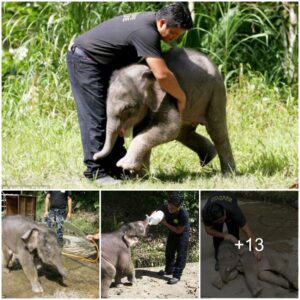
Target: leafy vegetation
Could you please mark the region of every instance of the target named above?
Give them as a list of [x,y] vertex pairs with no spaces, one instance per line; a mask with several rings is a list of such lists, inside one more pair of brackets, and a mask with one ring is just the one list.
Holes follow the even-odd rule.
[[[99,232],[99,192],[95,191],[72,191],[72,214],[70,222],[82,232],[89,234],[95,233]],[[22,195],[30,195],[36,197],[36,220],[39,222],[45,222],[44,216],[45,208],[45,203],[46,191],[22,191]],[[3,191],[3,196],[8,193],[18,193],[20,192]]]
[[[220,169],[216,160],[208,167],[200,169],[196,156],[176,142],[157,147],[153,152],[151,177],[146,182],[127,180],[123,187],[149,188],[181,186],[185,188],[206,187],[286,188],[294,183],[298,173],[297,164],[298,158],[297,153],[298,45],[297,18],[298,4],[294,2],[212,2],[196,2],[194,6],[195,14],[195,26],[178,41],[177,46],[195,48],[209,55],[219,67],[225,79],[228,90],[228,118],[230,135],[238,169],[243,176],[223,178],[215,172]],[[43,187],[56,186],[85,188],[95,187],[91,184],[81,177],[84,169],[78,122],[65,64],[65,55],[69,44],[74,37],[113,16],[136,11],[155,10],[167,4],[162,2],[5,2],[2,6],[2,28],[3,46],[2,69],[2,89],[3,185],[9,187],[32,186]],[[197,130],[205,135],[202,127]]]

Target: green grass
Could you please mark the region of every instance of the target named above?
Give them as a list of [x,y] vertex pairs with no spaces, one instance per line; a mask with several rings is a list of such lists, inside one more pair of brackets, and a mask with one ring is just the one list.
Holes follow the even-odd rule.
[[[120,188],[148,189],[199,188],[203,189],[218,188],[288,188],[296,181],[298,172],[297,165],[298,158],[297,149],[298,124],[297,117],[297,99],[292,96],[290,87],[269,87],[265,84],[262,76],[252,75],[251,77],[241,76],[239,83],[232,85],[228,92],[228,122],[231,142],[238,170],[241,174],[225,177],[221,175],[219,163],[217,158],[205,168],[200,167],[196,155],[191,151],[176,141],[156,147],[153,152],[151,163],[151,174],[147,180],[126,180]],[[53,88],[45,94],[43,87],[36,86],[36,92],[39,96],[38,102],[49,101],[48,97],[59,99],[60,103],[67,103],[69,107],[66,116],[53,112],[49,114],[40,114],[34,104],[31,109],[27,105],[23,106],[28,110],[22,116],[19,110],[19,116],[11,116],[7,113],[3,115],[3,148],[2,152],[3,170],[3,186],[11,188],[23,187],[96,188],[95,184],[85,180],[82,175],[84,168],[82,161],[83,157],[77,116],[71,95],[64,84],[60,84],[62,90]],[[199,125],[198,132],[206,135],[205,129]]]

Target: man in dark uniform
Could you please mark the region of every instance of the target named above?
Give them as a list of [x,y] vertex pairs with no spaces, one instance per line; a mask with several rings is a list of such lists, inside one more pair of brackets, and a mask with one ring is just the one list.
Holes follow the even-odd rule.
[[189,9],[183,4],[178,2],[167,6],[156,12],[135,13],[116,17],[104,22],[96,27],[78,37],[74,42],[67,54],[67,65],[73,93],[77,107],[84,153],[84,162],[87,168],[84,174],[86,178],[95,180],[100,184],[119,183],[114,177],[120,178],[122,174],[122,169],[116,167],[116,162],[126,154],[122,131],[110,155],[102,160],[93,161],[93,154],[102,149],[105,141],[106,117],[106,97],[110,78],[113,71],[122,67],[138,61],[144,58],[163,90],[172,95],[177,101],[177,105],[180,112],[185,109],[186,97],[173,74],[167,66],[162,56],[160,44],[161,40],[172,42],[193,25]]
[[[260,255],[259,252],[255,251],[256,244],[255,241],[255,237],[252,232],[249,226],[243,213],[239,207],[235,195],[232,193],[215,193],[210,197],[202,210],[202,217],[206,232],[213,237],[213,247],[214,245],[216,263],[215,268],[217,270],[219,269],[217,257],[218,251],[220,244],[224,239],[234,241],[232,242],[237,243],[240,238],[239,231],[241,229],[247,238],[251,238],[251,242],[252,248],[257,259],[260,259]],[[225,222],[226,224],[228,233],[223,233],[223,228]]]
[[45,200],[45,211],[44,216],[47,220],[48,227],[53,228],[56,223],[57,229],[57,237],[58,241],[61,246],[63,245],[64,221],[66,218],[69,219],[71,218],[72,208],[72,196],[71,192],[63,191],[51,191],[47,192]]
[[[158,275],[173,275],[173,277],[169,279],[168,284],[176,284],[180,279],[184,270],[188,251],[189,235],[190,228],[188,212],[182,206],[183,202],[183,198],[182,194],[178,193],[173,193],[170,197],[167,204],[160,208],[164,214],[164,218],[161,223],[167,227],[169,231],[166,247],[165,256],[166,265],[165,266],[165,271],[160,271]],[[176,254],[176,260],[174,259]]]

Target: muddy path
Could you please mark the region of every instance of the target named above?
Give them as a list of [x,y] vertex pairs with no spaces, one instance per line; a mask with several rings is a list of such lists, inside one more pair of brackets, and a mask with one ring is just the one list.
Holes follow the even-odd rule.
[[123,284],[120,288],[111,287],[109,291],[109,296],[112,298],[197,298],[199,295],[199,263],[188,263],[181,279],[177,284],[173,285],[166,284],[170,276],[158,276],[157,273],[163,267],[141,268],[136,269],[136,275],[137,279],[135,284],[131,286],[127,281],[127,278],[122,279]]
[[54,270],[48,267],[42,267],[39,271],[39,278],[45,293],[35,293],[31,291],[31,286],[23,271],[20,266],[16,266],[9,274],[2,272],[2,297],[9,298],[99,298],[99,264],[97,263],[82,262],[63,256],[63,263],[68,272],[68,276],[66,279],[62,280],[61,276]]
[[[244,202],[238,202],[241,209],[245,215],[248,223],[256,236],[263,238],[265,244],[280,253],[286,260],[289,266],[290,271],[297,276],[298,270],[298,210],[289,206],[276,204],[250,201]],[[211,283],[218,273],[214,270],[215,262],[212,241],[212,237],[208,236],[205,231],[202,222],[201,227],[201,297],[210,298],[250,298],[251,295],[248,289],[243,275],[239,274],[237,278],[227,284],[220,290],[214,287]],[[298,291],[292,291],[264,282],[260,281],[263,290],[259,297],[266,298],[298,298]],[[206,201],[202,201],[202,208]],[[245,238],[241,235],[241,239]],[[226,225],[224,229],[226,232]]]

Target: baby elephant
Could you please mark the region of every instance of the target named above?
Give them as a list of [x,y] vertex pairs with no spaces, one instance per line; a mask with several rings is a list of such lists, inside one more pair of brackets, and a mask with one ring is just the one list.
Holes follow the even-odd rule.
[[[108,156],[112,150],[119,134],[123,135],[128,129],[133,127],[133,133],[134,137],[125,156],[117,162],[117,166],[127,170],[132,170],[142,174],[143,169],[149,169],[151,151],[154,147],[173,140],[177,140],[192,150],[198,155],[201,166],[207,165],[218,153],[223,173],[235,171],[235,164],[229,140],[226,119],[226,92],[222,78],[216,66],[204,54],[188,49],[172,49],[163,56],[170,69],[175,75],[187,98],[185,111],[180,115],[176,106],[176,100],[164,92],[147,66],[135,64],[115,72],[111,79],[107,99],[107,121],[105,145],[102,150],[94,154],[94,159],[97,160]],[[205,125],[213,142],[196,132],[196,127],[200,124]]]
[[135,273],[134,266],[131,259],[131,252],[130,248],[138,242],[138,238],[144,236],[149,222],[148,216],[144,221],[138,221],[125,224],[119,229],[111,233],[102,234],[101,241],[101,298],[108,298],[108,291],[113,279],[115,279],[116,286],[121,285],[121,278],[125,275],[132,284],[135,279]]
[[264,245],[264,249],[262,252],[262,257],[260,261],[257,260],[253,253],[249,251],[249,249],[244,246],[239,251],[233,242],[224,240],[221,244],[218,251],[219,271],[219,276],[213,283],[213,285],[220,289],[225,285],[223,284],[235,279],[239,272],[244,274],[247,285],[253,297],[257,297],[261,292],[262,288],[258,280],[266,281],[272,284],[280,286],[287,289],[291,287],[298,290],[298,278],[292,274],[288,267],[288,263],[283,259],[281,255]]
[[55,232],[54,232],[44,225],[40,225],[28,218],[18,215],[14,216],[9,216],[3,219],[2,224],[2,239],[3,265],[4,271],[9,272],[8,266],[14,254],[17,257],[21,265],[26,276],[30,282],[32,287],[32,291],[38,293],[43,292],[43,289],[39,281],[37,269],[34,262],[36,255],[45,263],[56,267],[58,271],[62,276],[66,277],[67,273],[63,267],[61,257],[61,249],[58,243]]

